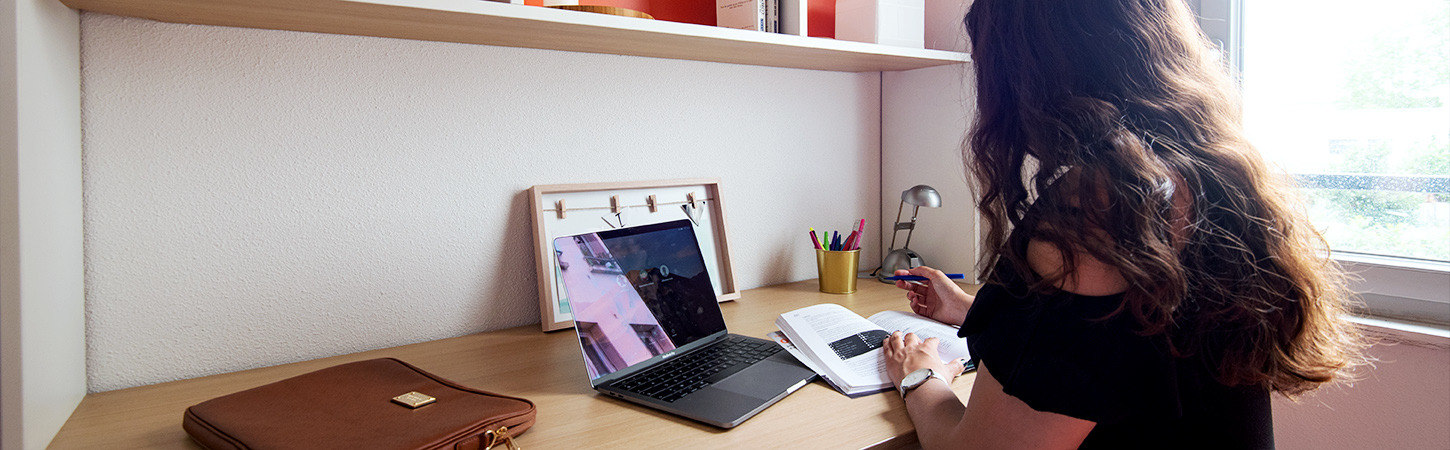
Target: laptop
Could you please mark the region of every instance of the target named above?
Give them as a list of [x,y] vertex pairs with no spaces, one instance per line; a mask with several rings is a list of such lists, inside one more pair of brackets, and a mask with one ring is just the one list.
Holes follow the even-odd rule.
[[556,261],[572,311],[586,369],[593,389],[605,395],[622,399],[723,428],[734,427],[813,380],[816,375],[773,341],[728,333],[691,221],[680,220],[556,238],[554,242]]

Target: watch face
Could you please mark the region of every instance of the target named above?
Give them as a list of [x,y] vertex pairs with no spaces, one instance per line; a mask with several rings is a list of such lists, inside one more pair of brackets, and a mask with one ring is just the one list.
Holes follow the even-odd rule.
[[932,374],[931,369],[922,368],[914,371],[905,376],[902,382],[902,386],[914,387],[926,381]]

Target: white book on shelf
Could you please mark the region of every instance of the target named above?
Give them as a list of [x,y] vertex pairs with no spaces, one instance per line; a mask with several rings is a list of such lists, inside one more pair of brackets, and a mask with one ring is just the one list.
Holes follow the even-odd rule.
[[808,36],[808,0],[779,0],[779,15],[780,33],[799,36]]
[[847,40],[910,48],[925,48],[925,0],[837,0],[836,8],[835,39]]

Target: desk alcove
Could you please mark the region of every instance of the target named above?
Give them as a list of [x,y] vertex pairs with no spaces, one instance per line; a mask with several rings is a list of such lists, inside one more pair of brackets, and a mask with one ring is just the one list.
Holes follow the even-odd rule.
[[[516,440],[522,448],[711,448],[738,447],[809,448],[911,448],[919,445],[901,398],[891,392],[850,399],[817,380],[737,427],[728,431],[596,394],[589,388],[575,335],[572,331],[541,332],[536,324],[491,332],[186,380],[91,394],[81,404],[53,441],[51,448],[114,448],[199,449],[180,428],[184,409],[205,400],[334,365],[378,357],[395,357],[468,386],[527,398],[537,403],[537,425]],[[820,293],[815,279],[742,291],[741,300],[720,304],[731,332],[759,337],[777,329],[772,322],[783,312],[819,303],[837,303],[865,316],[884,310],[907,308],[905,296],[892,286],[863,279],[856,293],[842,296]],[[965,400],[976,377],[970,373],[954,381],[952,388]]]

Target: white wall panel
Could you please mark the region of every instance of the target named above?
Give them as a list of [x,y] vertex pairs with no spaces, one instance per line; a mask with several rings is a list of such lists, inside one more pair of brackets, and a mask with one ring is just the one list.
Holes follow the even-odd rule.
[[[880,80],[875,73],[859,74],[402,40],[173,24],[87,13],[82,15],[86,240],[90,389],[100,391],[524,325],[538,322],[528,205],[524,190],[535,184],[722,177],[737,285],[742,289],[816,277],[806,229],[878,215]],[[878,258],[872,247],[862,257]]]
[[83,302],[81,141],[80,136],[78,14],[51,0],[21,0],[0,5],[0,111],[0,217],[0,322],[0,448],[43,449],[85,395],[85,339]]
[[[896,217],[903,190],[922,183],[931,186],[941,194],[943,205],[939,208],[921,208],[910,247],[921,255],[926,265],[948,272],[968,274],[968,280],[974,276],[978,245],[977,218],[974,198],[970,190],[962,153],[968,126],[975,113],[974,88],[969,65],[962,65],[883,73],[883,151],[881,197],[882,249],[893,242],[889,225]],[[898,234],[897,247],[903,246],[907,233],[903,231]],[[909,204],[902,214],[902,221],[910,220],[911,209]],[[879,260],[869,266],[878,267]]]

